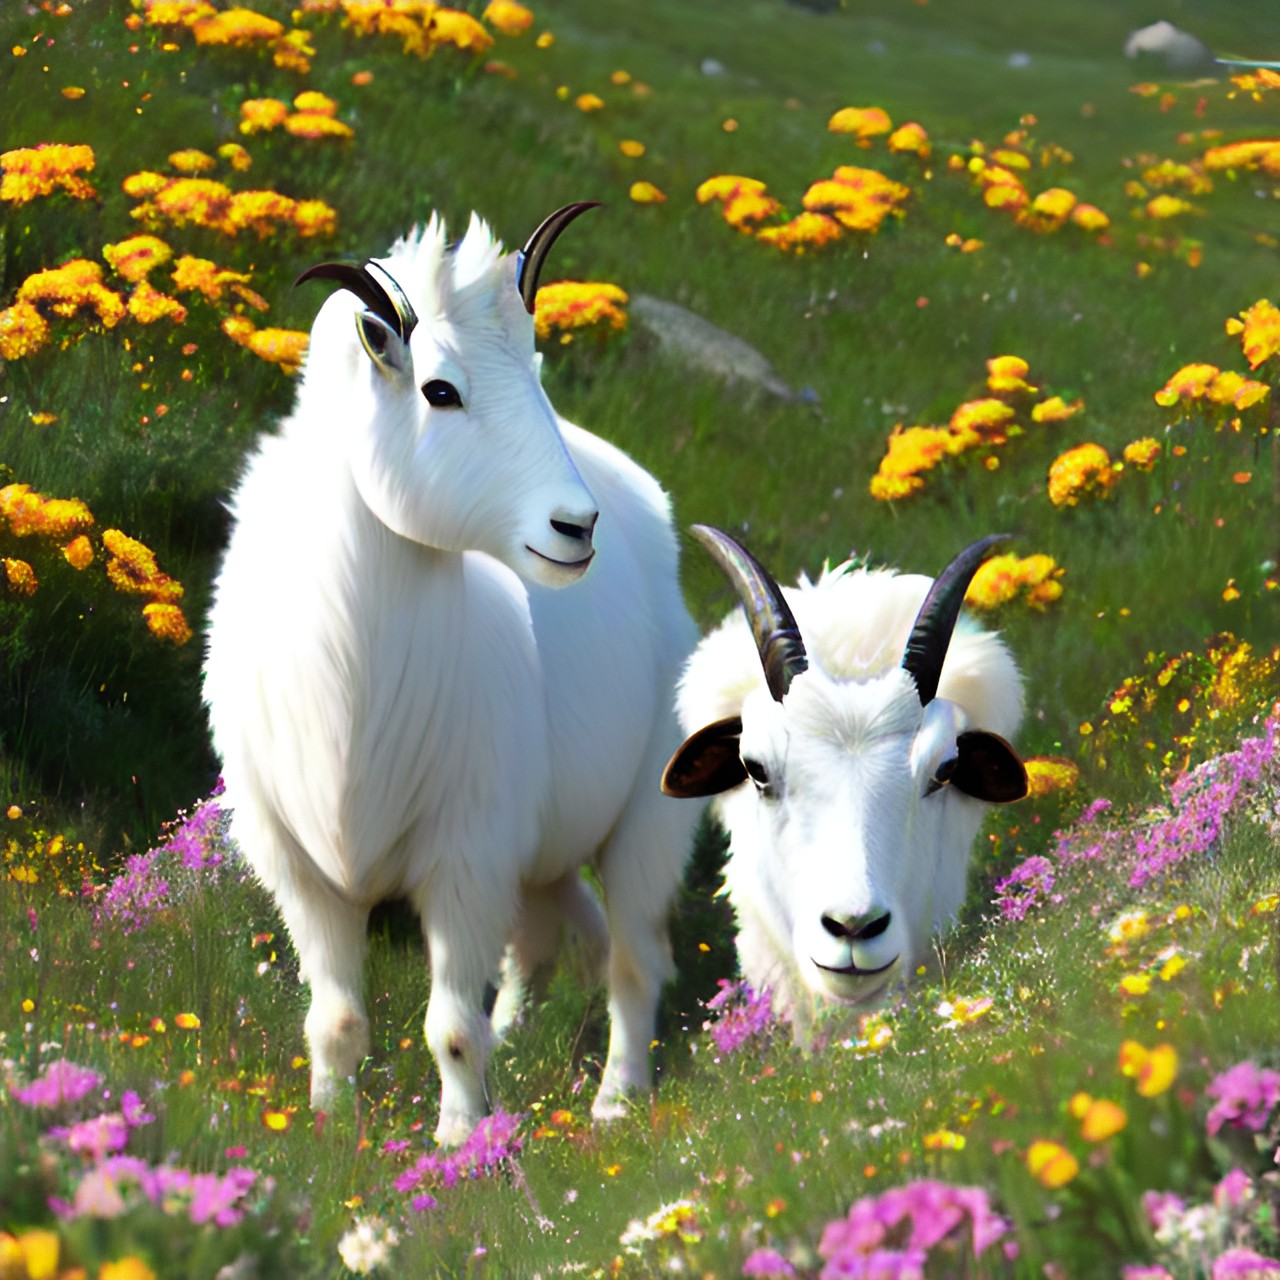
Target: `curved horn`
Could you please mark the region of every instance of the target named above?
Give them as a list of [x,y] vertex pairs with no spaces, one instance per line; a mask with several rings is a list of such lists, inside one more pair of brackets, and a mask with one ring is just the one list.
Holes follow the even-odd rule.
[[777,583],[756,559],[741,545],[722,531],[706,525],[693,525],[691,531],[705,547],[733,584],[743,604],[759,653],[769,690],[775,700],[782,702],[794,677],[807,669],[808,663],[804,645],[794,617]]
[[568,225],[585,211],[599,205],[599,201],[583,201],[564,206],[547,217],[535,230],[517,255],[516,285],[528,313],[534,315],[539,275],[544,261],[554,242]]
[[[356,295],[369,309],[397,332],[403,341],[407,342],[417,322],[416,314],[400,286],[381,265],[371,261],[365,265],[342,262],[323,262],[306,269],[294,281],[295,286],[312,279],[333,280]],[[376,269],[383,280],[376,279],[370,271],[371,267]]]
[[956,556],[932,585],[918,613],[906,646],[901,666],[914,678],[922,707],[932,701],[936,695],[942,667],[969,583],[994,546],[1012,536],[1007,534],[989,536],[971,544]]

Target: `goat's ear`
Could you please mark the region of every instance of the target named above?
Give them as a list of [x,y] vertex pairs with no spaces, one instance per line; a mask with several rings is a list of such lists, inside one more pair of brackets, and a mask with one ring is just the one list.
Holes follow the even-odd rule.
[[984,731],[963,731],[957,737],[958,751],[955,768],[948,780],[950,785],[973,797],[992,803],[1008,803],[1022,799],[1027,794],[1028,786],[1025,766],[1013,747],[999,735]]
[[712,723],[691,735],[675,752],[664,770],[661,787],[664,794],[680,798],[693,798],[715,795],[731,789],[745,780],[748,776],[739,753],[739,743],[742,730],[741,716],[733,716]]

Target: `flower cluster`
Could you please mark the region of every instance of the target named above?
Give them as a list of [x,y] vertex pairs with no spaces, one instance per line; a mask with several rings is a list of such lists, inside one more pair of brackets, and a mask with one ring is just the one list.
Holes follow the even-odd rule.
[[1181,416],[1185,416],[1193,406],[1201,407],[1207,414],[1220,416],[1224,420],[1234,410],[1241,411],[1266,401],[1270,393],[1269,385],[1229,370],[1221,370],[1213,364],[1194,363],[1180,368],[1154,396],[1156,403],[1166,408],[1176,408]]
[[1062,596],[1063,588],[1060,580],[1065,571],[1051,556],[1040,552],[1023,558],[1011,553],[992,557],[979,567],[966,592],[965,603],[975,609],[992,610],[1021,596],[1029,607],[1042,611]]
[[718,993],[706,1003],[706,1008],[717,1016],[703,1024],[718,1052],[727,1055],[735,1052],[748,1042],[768,1035],[774,1023],[771,997],[768,990],[757,994],[745,981],[736,983],[720,979]]
[[433,1150],[415,1160],[413,1164],[394,1179],[393,1186],[398,1193],[410,1196],[410,1207],[416,1213],[437,1207],[437,1197],[431,1192],[451,1188],[462,1181],[480,1178],[497,1172],[518,1154],[522,1146],[519,1128],[522,1117],[497,1111],[481,1121],[461,1146],[449,1152]]
[[1077,506],[1085,497],[1107,497],[1116,481],[1118,473],[1106,449],[1092,441],[1067,450],[1054,460],[1049,469],[1047,489],[1049,499],[1056,506]]
[[258,328],[247,316],[231,315],[224,319],[221,326],[224,333],[234,342],[246,348],[265,361],[279,365],[285,373],[294,374],[300,368],[309,343],[308,332],[275,328]]
[[[1026,430],[1019,417],[1038,425],[1068,420],[1083,409],[1083,401],[1068,403],[1056,394],[1031,403],[1041,389],[1027,382],[1028,363],[1015,355],[1002,355],[988,359],[986,391],[990,394],[959,404],[946,426],[895,426],[888,439],[886,452],[869,484],[871,495],[881,501],[895,501],[918,492],[925,487],[923,475],[947,458],[958,456],[980,447],[997,448]],[[994,454],[988,456],[987,466],[999,465]],[[1053,565],[1046,567],[1045,579],[1052,575]]]
[[167,225],[177,227],[192,225],[208,228],[232,237],[244,230],[252,230],[261,238],[269,237],[282,227],[289,227],[305,238],[333,235],[336,229],[336,212],[322,200],[297,200],[272,190],[233,191],[224,184],[213,179],[193,177],[171,177],[151,171],[141,171],[128,176],[121,185],[126,194],[139,202],[130,215],[152,232]]
[[307,33],[297,29],[287,30],[282,22],[245,7],[235,7],[220,11],[205,0],[144,0],[141,22],[150,27],[184,29],[190,32],[199,46],[263,49],[271,53],[273,63],[283,69],[303,74],[310,70],[310,59],[315,55]]
[[560,281],[541,286],[538,290],[535,303],[535,331],[539,339],[545,339],[555,332],[560,332],[562,344],[571,341],[575,331],[599,327],[606,332],[623,330],[627,323],[627,315],[624,309],[629,300],[627,293],[615,284],[603,282]]
[[1263,363],[1280,353],[1280,310],[1267,299],[1260,299],[1237,317],[1226,320],[1226,333],[1240,336],[1243,350],[1251,369],[1256,369]]
[[[359,37],[388,37],[400,39],[403,53],[426,59],[442,46],[450,46],[462,52],[476,55],[486,52],[493,44],[493,38],[480,22],[468,13],[444,7],[430,0],[303,0],[300,12],[318,14],[341,13],[343,26]],[[507,0],[499,0],[488,7],[482,17],[503,34],[517,34],[531,24],[532,15],[525,21],[520,12],[524,7]]]
[[315,91],[305,91],[294,97],[292,113],[284,101],[273,98],[247,99],[240,104],[240,132],[247,135],[282,128],[291,135],[310,139],[331,138],[349,139],[354,136],[353,128],[336,118],[338,104],[332,99]]
[[96,157],[91,146],[80,144],[42,144],[32,148],[19,148],[0,153],[0,201],[21,205],[59,191],[75,199],[88,200],[97,198],[97,191],[82,174],[93,170]]

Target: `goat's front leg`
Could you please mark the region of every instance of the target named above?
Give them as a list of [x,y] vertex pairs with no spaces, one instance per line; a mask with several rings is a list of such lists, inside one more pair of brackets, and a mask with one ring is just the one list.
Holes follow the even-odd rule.
[[425,1036],[441,1077],[440,1115],[434,1137],[442,1146],[459,1146],[490,1109],[485,1079],[486,1066],[492,1043],[492,1028],[484,1009],[485,987],[498,968],[509,929],[509,912],[490,915],[481,907],[460,908],[458,894],[434,885],[429,898],[414,901],[419,908],[431,969],[431,987],[425,1021]]

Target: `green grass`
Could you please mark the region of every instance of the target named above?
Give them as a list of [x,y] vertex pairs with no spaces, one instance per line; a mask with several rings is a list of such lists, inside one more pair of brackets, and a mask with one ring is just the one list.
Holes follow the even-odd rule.
[[[1046,6],[870,0],[826,16],[763,0],[630,6],[557,0],[535,10],[556,43],[498,39],[511,79],[443,50],[426,63],[309,17],[317,53],[309,76],[279,70],[257,50],[206,49],[124,26],[126,3],[82,4],[64,17],[0,6],[0,105],[7,147],[91,142],[99,200],[0,204],[0,306],[34,273],[134,233],[124,177],[165,167],[170,151],[244,141],[254,168],[219,179],[334,205],[335,238],[224,236],[194,227],[160,231],[176,248],[248,274],[271,308],[257,323],[306,329],[319,297],[289,282],[316,259],[375,254],[436,209],[459,231],[474,208],[513,246],[554,206],[587,197],[607,202],[558,243],[547,276],[602,280],[680,303],[756,346],[805,397],[785,403],[683,367],[639,331],[546,346],[544,382],[558,409],[633,453],[671,492],[678,520],[738,529],[782,580],[856,552],[910,571],[935,572],[970,538],[1001,529],[1063,566],[1064,597],[1042,614],[1013,603],[995,615],[1028,678],[1029,716],[1019,746],[1080,761],[1080,786],[992,818],[975,855],[969,905],[931,972],[886,1016],[892,1039],[859,1056],[857,1019],[832,1024],[826,1052],[803,1057],[782,1033],[717,1056],[702,1005],[734,970],[726,904],[714,896],[723,841],[705,827],[673,921],[679,976],[664,1000],[657,1093],[608,1130],[586,1123],[605,1040],[603,995],[566,967],[491,1066],[494,1099],[526,1117],[520,1162],[438,1193],[439,1208],[407,1217],[394,1263],[407,1274],[552,1275],[564,1265],[648,1275],[677,1256],[696,1274],[735,1275],[753,1246],[770,1242],[813,1275],[823,1226],[859,1197],[923,1175],[988,1188],[1022,1246],[1016,1261],[950,1262],[959,1274],[1102,1275],[1158,1254],[1180,1279],[1209,1274],[1212,1258],[1160,1252],[1140,1212],[1139,1192],[1167,1189],[1200,1203],[1232,1164],[1261,1175],[1270,1157],[1241,1133],[1206,1140],[1204,1085],[1236,1061],[1276,1064],[1276,913],[1253,909],[1280,886],[1274,827],[1238,816],[1208,854],[1140,891],[1125,887],[1132,832],[1110,860],[1060,867],[1060,900],[1009,923],[993,908],[994,885],[1101,794],[1137,821],[1167,802],[1162,760],[1197,762],[1254,734],[1276,691],[1265,657],[1280,635],[1274,406],[1251,410],[1238,434],[1195,416],[1176,424],[1151,396],[1189,361],[1248,369],[1224,325],[1275,280],[1274,179],[1219,176],[1180,231],[1204,246],[1201,267],[1152,244],[1125,185],[1152,159],[1199,154],[1180,134],[1221,128],[1224,140],[1276,136],[1276,96],[1227,99],[1228,84],[1164,84],[1172,102],[1129,91],[1154,72],[1119,57],[1125,33],[1151,16],[1137,0]],[[0,765],[8,871],[36,867],[39,881],[0,880],[0,1058],[21,1078],[60,1054],[101,1069],[115,1095],[134,1087],[159,1118],[132,1134],[130,1152],[209,1172],[244,1163],[276,1180],[243,1225],[215,1233],[144,1213],[66,1228],[65,1248],[91,1269],[135,1251],[161,1275],[210,1275],[244,1249],[286,1275],[341,1275],[335,1247],[356,1216],[403,1211],[391,1182],[412,1157],[382,1151],[389,1139],[425,1152],[439,1085],[420,1032],[429,986],[414,928],[379,924],[367,977],[376,1043],[355,1096],[321,1127],[308,1114],[297,969],[270,901],[231,864],[205,878],[172,870],[173,905],[138,934],[95,922],[78,873],[101,886],[217,778],[199,695],[200,626],[227,526],[223,505],[248,446],[290,406],[291,379],[222,336],[222,308],[192,300],[183,326],[57,320],[50,349],[0,366],[0,480],[87,502],[98,522],[143,540],[182,584],[195,638],[178,649],[148,634],[133,599],[5,531],[0,554],[31,557],[42,582],[35,596],[0,595]],[[894,424],[937,423],[984,390],[988,358],[1020,354],[1044,391],[1085,400],[1081,416],[1012,439],[992,472],[971,454],[934,471],[923,494],[888,506],[867,490]],[[838,164],[875,165],[912,188],[903,220],[804,257],[781,255],[732,230],[692,193],[716,172],[759,177],[789,210]],[[1075,160],[1027,179],[1033,190],[1061,183],[1112,216],[1108,244],[1071,231],[1040,237],[987,209],[946,160],[998,141],[1030,113],[1036,144],[1066,147]],[[74,1163],[54,1156],[32,1114],[0,1100],[0,1231],[47,1222],[46,1194],[67,1194]],[[1200,663],[1183,714],[1165,697],[1131,720],[1110,705],[1125,678],[1160,669],[1148,655],[1194,653],[1224,630],[1253,645],[1252,675],[1234,702]],[[1125,472],[1110,499],[1059,511],[1045,497],[1046,470],[1062,449],[1091,439],[1112,451],[1148,434],[1169,446],[1154,473]],[[240,101],[306,89],[333,95],[356,139],[335,143],[236,132]],[[1215,1],[1166,11],[1226,54],[1280,59],[1271,5]],[[930,169],[827,132],[838,107],[874,104],[927,127],[935,147]],[[634,1257],[617,1244],[629,1222],[680,1196],[694,1197],[700,1240],[659,1240]],[[1173,1045],[1181,1063],[1174,1088],[1145,1099],[1115,1065],[1123,1040]],[[689,542],[683,572],[690,609],[708,626],[734,603],[716,568]],[[1066,1106],[1079,1090],[1123,1105],[1128,1127],[1091,1148]],[[1083,1163],[1077,1178],[1051,1191],[1028,1173],[1025,1153],[1040,1138],[1063,1142]],[[1241,1238],[1274,1253],[1275,1185],[1261,1180]],[[1118,987],[1171,945],[1187,967],[1129,998]],[[1118,952],[1106,930],[1126,907],[1146,910],[1152,931]],[[984,995],[994,1004],[975,1022],[945,1030],[939,1001]],[[667,193],[664,205],[634,204],[627,188],[642,177]],[[972,255],[945,246],[949,232],[984,241]],[[572,104],[586,90],[606,101],[589,116]],[[638,161],[617,151],[625,137],[645,142]],[[652,92],[610,82],[620,68]],[[946,1129],[965,1145],[925,1144]],[[60,832],[74,851],[44,852]]]

